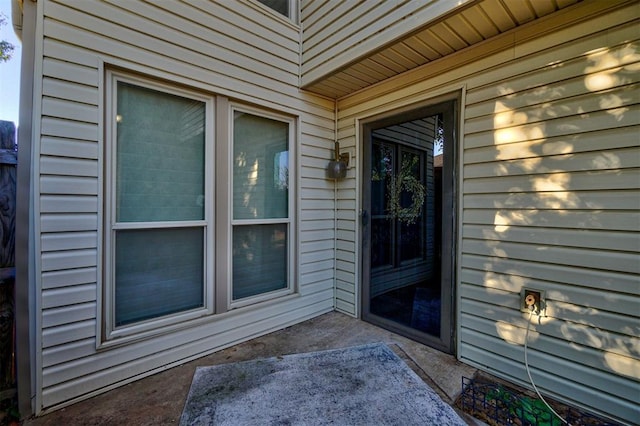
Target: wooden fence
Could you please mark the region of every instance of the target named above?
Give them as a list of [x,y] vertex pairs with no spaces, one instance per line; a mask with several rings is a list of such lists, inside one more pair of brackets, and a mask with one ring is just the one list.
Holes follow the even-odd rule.
[[15,321],[14,312],[15,300],[14,296],[15,270],[15,224],[16,202],[16,175],[17,157],[16,128],[13,122],[0,120],[0,400],[12,397],[15,393],[16,384],[15,363]]

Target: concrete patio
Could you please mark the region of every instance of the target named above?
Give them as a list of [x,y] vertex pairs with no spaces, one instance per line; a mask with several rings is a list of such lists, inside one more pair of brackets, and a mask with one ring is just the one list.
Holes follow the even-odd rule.
[[[27,420],[22,424],[35,426],[56,425],[163,425],[178,423],[191,382],[196,367],[290,354],[324,350],[378,342],[386,343],[433,389],[448,403],[452,404],[460,392],[462,376],[472,377],[477,370],[459,362],[455,358],[375,326],[339,313],[332,312],[291,327],[251,340],[137,381],[40,417]],[[471,418],[465,418],[471,424],[475,424]]]

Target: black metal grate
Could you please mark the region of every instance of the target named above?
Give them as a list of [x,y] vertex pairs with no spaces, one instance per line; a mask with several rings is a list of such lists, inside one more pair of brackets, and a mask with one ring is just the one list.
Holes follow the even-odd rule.
[[[523,393],[494,382],[462,377],[462,392],[455,405],[465,412],[491,425],[544,426],[562,426],[563,424],[544,404],[539,398],[529,396]],[[553,408],[572,426],[620,426],[620,425],[575,408],[556,403],[552,403]]]

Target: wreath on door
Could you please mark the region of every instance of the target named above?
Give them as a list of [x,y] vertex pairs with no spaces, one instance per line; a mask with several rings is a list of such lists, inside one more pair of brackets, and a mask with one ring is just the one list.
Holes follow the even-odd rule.
[[[414,224],[421,214],[426,195],[426,189],[422,182],[412,174],[412,169],[418,159],[414,157],[412,161],[404,160],[398,174],[390,177],[387,187],[388,191],[388,200],[387,211],[391,216],[408,225]],[[400,201],[400,197],[404,190],[411,194],[411,206],[402,208]]]

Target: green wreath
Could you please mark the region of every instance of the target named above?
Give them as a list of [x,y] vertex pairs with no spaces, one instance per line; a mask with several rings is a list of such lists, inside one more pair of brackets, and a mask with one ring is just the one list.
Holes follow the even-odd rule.
[[[416,159],[412,162],[404,161],[397,176],[392,175],[388,182],[388,201],[387,210],[391,216],[406,224],[413,224],[421,214],[426,195],[426,188],[411,172]],[[403,208],[400,204],[400,196],[403,191],[411,193],[412,202],[410,207]]]

